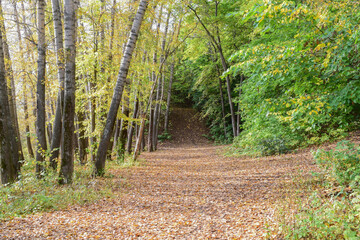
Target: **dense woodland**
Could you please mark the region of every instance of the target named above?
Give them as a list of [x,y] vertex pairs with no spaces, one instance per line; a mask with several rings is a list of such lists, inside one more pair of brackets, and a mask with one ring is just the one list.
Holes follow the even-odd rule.
[[[294,150],[343,138],[351,131],[358,129],[360,109],[359,35],[360,5],[358,1],[346,0],[295,0],[291,1],[196,0],[189,1],[167,0],[152,1],[148,0],[36,0],[2,0],[0,15],[0,142],[1,180],[3,184],[13,183],[22,178],[22,169],[31,167],[39,180],[50,174],[56,175],[59,184],[72,184],[75,165],[88,165],[92,167],[91,177],[104,176],[106,163],[114,160],[122,162],[127,158],[136,160],[142,151],[156,151],[160,140],[168,138],[169,116],[174,106],[195,107],[206,121],[210,131],[207,137],[216,142],[231,144],[228,153],[251,156],[265,156],[288,153]],[[334,171],[339,184],[345,188],[358,186],[358,155],[345,163],[339,163]],[[356,147],[345,144],[350,153]],[[317,157],[324,160],[325,153]]]

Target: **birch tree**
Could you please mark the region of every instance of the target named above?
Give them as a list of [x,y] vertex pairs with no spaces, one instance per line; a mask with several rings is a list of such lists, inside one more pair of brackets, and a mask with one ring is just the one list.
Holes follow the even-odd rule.
[[105,127],[102,135],[97,154],[95,166],[96,170],[95,174],[100,176],[104,174],[105,163],[108,146],[111,138],[115,123],[117,114],[122,97],[123,92],[127,76],[129,69],[132,56],[134,50],[143,18],[148,4],[148,0],[141,0],[139,4],[138,10],[135,16],[128,41],[126,45],[125,51],[121,61],[120,68],[117,79],[116,85],[114,90],[109,112],[107,118]]
[[47,147],[45,127],[46,118],[45,114],[45,79],[46,57],[46,53],[45,30],[45,7],[46,3],[45,0],[38,0],[37,11],[38,44],[37,77],[37,94],[36,92],[37,100],[37,114],[36,125],[37,141],[36,162],[37,160],[36,171],[39,178],[44,170],[44,158]]
[[74,169],[74,135],[75,127],[74,123],[75,113],[75,92],[76,88],[75,83],[75,68],[76,46],[76,11],[77,7],[76,0],[65,0],[64,4],[65,32],[65,78],[64,101],[63,124],[63,134],[62,138],[63,144],[63,149],[61,153],[60,184],[67,184],[71,183]]
[[64,89],[65,67],[64,60],[63,37],[63,29],[61,15],[61,9],[59,0],[52,0],[52,8],[53,18],[55,37],[55,45],[57,61],[58,73],[59,89],[58,93],[56,111],[53,129],[53,135],[51,143],[50,165],[53,169],[57,169],[57,159],[59,155],[60,146],[61,140],[62,118],[62,114],[64,94]]

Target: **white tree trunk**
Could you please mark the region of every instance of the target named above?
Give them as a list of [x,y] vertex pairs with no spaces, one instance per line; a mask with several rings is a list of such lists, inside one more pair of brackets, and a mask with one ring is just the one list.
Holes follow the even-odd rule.
[[96,175],[103,175],[105,166],[106,155],[108,147],[114,126],[117,114],[121,100],[123,91],[125,85],[128,72],[133,52],[135,48],[136,43],[143,18],[148,4],[148,0],[141,0],[138,10],[135,16],[131,31],[125,50],[124,54],[122,58],[118,75],[117,80],[112,99],[109,112],[107,118],[106,124],[103,132],[99,146],[95,165],[96,169]]

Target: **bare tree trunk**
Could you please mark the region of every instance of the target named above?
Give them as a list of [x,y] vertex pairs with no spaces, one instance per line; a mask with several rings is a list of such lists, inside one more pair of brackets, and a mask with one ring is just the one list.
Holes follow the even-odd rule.
[[45,170],[44,162],[45,158],[45,153],[47,149],[46,134],[46,130],[45,126],[46,122],[45,97],[45,87],[46,53],[45,30],[45,7],[46,3],[45,0],[38,0],[38,37],[38,65],[37,88],[37,118],[36,122],[37,144],[36,159],[37,163],[36,166],[36,172],[38,177],[42,177],[42,175]]
[[[87,162],[87,149],[89,146],[89,139],[86,135],[86,127],[84,123],[86,119],[86,115],[85,113],[86,109],[82,108],[77,112],[78,121],[78,125],[79,141],[79,157],[80,163],[81,165],[85,165]],[[85,93],[85,89],[83,87],[82,91],[84,95]]]
[[[232,100],[231,91],[231,87],[230,78],[227,74],[226,76],[226,80],[227,92],[230,109],[231,119],[233,132],[233,136],[235,137],[237,136],[235,115],[234,108]],[[219,54],[220,52],[221,61],[223,68],[224,72],[228,69],[226,61],[224,55],[223,55],[221,47],[220,46]]]
[[5,73],[7,81],[10,83],[10,89],[8,86],[8,95],[10,107],[10,111],[11,117],[14,121],[15,130],[18,141],[18,142],[20,161],[23,161],[24,159],[21,142],[20,133],[17,114],[16,99],[16,94],[15,84],[12,66],[12,62],[10,57],[10,53],[7,41],[5,24],[2,10],[2,6],[0,9],[1,22],[2,40],[5,62]]
[[114,152],[117,157],[117,149],[120,132],[121,126],[121,121],[120,119],[116,119],[115,127],[112,146],[112,152],[113,150],[112,156]]
[[158,78],[157,88],[156,93],[155,104],[153,116],[152,129],[152,145],[153,151],[156,151],[157,147],[156,143],[157,135],[157,129],[158,119],[160,104],[160,98],[162,82],[162,75],[160,72],[160,76]]
[[[151,96],[150,105],[149,121],[148,142],[148,151],[150,152],[154,151],[155,127],[157,107],[157,103],[155,103],[153,108],[153,99]],[[155,49],[153,56],[153,62],[154,66],[156,66],[157,60],[157,51],[158,39],[161,23],[162,14],[163,10],[163,5],[161,5],[157,22],[156,34],[155,39],[156,44]],[[158,84],[156,81],[160,81],[160,79],[157,75],[154,69],[152,72],[152,80],[154,84]],[[155,100],[156,102],[157,98],[158,94],[157,93]]]
[[63,44],[63,35],[61,9],[59,0],[52,0],[52,8],[55,36],[55,45],[57,62],[58,72],[59,89],[58,93],[54,123],[53,130],[53,137],[51,143],[50,167],[56,171],[57,165],[57,160],[59,156],[61,140],[62,130],[62,114],[63,108],[64,90],[65,68],[65,64]]
[[[128,133],[128,137],[126,147],[126,152],[130,154],[132,150],[132,145],[134,129],[134,121],[132,121],[129,125]],[[137,94],[136,94],[134,102],[134,109],[132,117],[132,119],[135,119],[138,114],[139,102],[138,97],[137,99]]]
[[87,163],[87,151],[86,151],[88,147],[88,137],[86,136],[86,132],[84,123],[85,119],[85,115],[83,111],[80,110],[77,115],[78,115],[79,134],[79,159],[81,164],[84,165]]
[[[124,160],[124,156],[126,144],[127,136],[128,120],[126,119],[122,119],[120,131],[119,136],[119,140],[117,144],[118,146],[119,151],[117,153],[119,158],[123,160]],[[129,99],[127,96],[126,99],[123,100],[124,104],[123,105],[122,113],[127,119],[129,116],[129,112],[130,114],[129,107]]]
[[[4,57],[3,44],[0,44],[0,153],[1,175],[1,180],[2,184],[5,184],[13,182],[17,179],[20,169],[19,140],[16,136],[16,128],[14,125],[14,120],[11,113],[8,96],[7,82],[6,78]],[[0,43],[3,43],[2,31],[0,31]],[[0,0],[0,9],[2,5]]]
[[222,109],[223,127],[224,133],[225,139],[227,135],[226,124],[226,118],[225,111],[224,98],[223,94],[222,81],[220,77],[218,77],[219,84],[219,88],[220,98]]
[[146,113],[143,113],[141,117],[142,118],[139,131],[138,136],[135,147],[134,152],[133,158],[136,162],[136,160],[139,154],[141,147],[142,144],[144,144],[143,141],[144,137],[145,123],[146,117]]
[[[92,82],[90,82],[89,86],[89,92],[91,96],[90,99],[90,111],[91,131],[92,135],[90,139],[91,145],[91,161],[94,162],[95,162],[96,156],[96,147],[97,139],[95,134],[96,128],[96,102],[95,98],[92,94],[96,91],[96,84]],[[95,71],[95,75],[96,77],[96,73]]]
[[165,117],[164,131],[167,132],[168,132],[169,117],[170,107],[171,100],[172,86],[174,74],[174,62],[173,64],[172,62],[171,67],[170,77],[168,90],[167,97],[167,104],[166,108]]
[[[161,105],[163,96],[163,86],[165,78],[165,74],[163,73],[159,78],[156,100],[156,103],[154,115],[154,122],[153,127],[154,125],[153,134],[153,147],[155,151],[157,149],[158,137],[158,129],[160,118]],[[162,65],[164,65],[166,60],[165,52],[165,48],[166,44],[169,25],[170,16],[171,12],[168,8],[168,12],[166,20],[165,30],[163,38],[161,47],[162,53],[161,60],[160,60]],[[162,68],[160,71],[162,72]]]
[[116,85],[114,91],[110,108],[107,118],[106,124],[100,142],[95,165],[96,169],[96,175],[102,176],[104,173],[105,163],[108,146],[113,130],[117,114],[118,109],[122,98],[122,95],[128,72],[131,60],[132,54],[134,50],[141,24],[148,4],[148,0],[141,0],[139,7],[134,20],[129,38],[121,63]]
[[[240,102],[238,105],[237,121],[237,127],[236,125],[237,131],[237,135],[238,137],[240,133],[241,117],[241,113],[240,115],[241,109]],[[242,94],[241,87],[244,80],[244,76],[242,75],[241,74],[240,84],[239,95],[239,99],[241,96],[241,92]]]
[[[33,159],[34,155],[31,142],[30,133],[30,128],[28,124],[28,106],[26,93],[24,91],[24,110],[25,120],[26,128],[25,126],[26,136],[27,146],[29,155],[30,155]],[[22,61],[25,61],[25,57],[24,57],[22,45],[23,45],[19,19],[19,14],[17,10],[17,5],[16,0],[13,4],[15,21],[16,22],[17,32],[19,43],[19,53],[20,51]],[[22,81],[25,86],[26,84],[23,76]],[[20,70],[24,73],[25,71],[24,67]]]
[[59,183],[62,184],[68,184],[72,182],[72,179],[74,167],[74,134],[75,126],[74,128],[75,108],[75,72],[76,42],[76,13],[77,5],[74,0],[65,0],[64,4],[65,30],[65,57],[66,61],[65,66],[65,78],[64,101],[63,124],[63,146]]
[[25,126],[26,135],[26,139],[28,152],[31,158],[34,158],[34,154],[31,141],[30,134],[30,127],[28,121],[29,118],[28,113],[28,105],[26,93],[24,91],[24,108],[25,120],[26,128]]

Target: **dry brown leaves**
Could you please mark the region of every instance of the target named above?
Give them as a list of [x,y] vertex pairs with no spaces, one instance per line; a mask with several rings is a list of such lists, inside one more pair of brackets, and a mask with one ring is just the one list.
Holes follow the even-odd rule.
[[243,158],[225,157],[219,153],[223,147],[208,145],[204,139],[201,144],[185,146],[185,142],[179,147],[174,148],[166,146],[156,152],[143,154],[142,158],[146,159],[146,165],[129,169],[122,169],[111,172],[117,176],[125,177],[127,182],[126,187],[121,187],[122,194],[118,199],[104,200],[90,206],[71,207],[67,210],[30,216],[23,219],[14,219],[0,224],[0,238],[9,239],[258,239],[265,238],[266,228],[275,224],[275,213],[276,205],[284,196],[285,188],[291,181],[292,174],[297,174],[301,168],[306,174],[312,167],[310,154],[306,152],[295,155],[290,154],[281,156],[258,158]]

